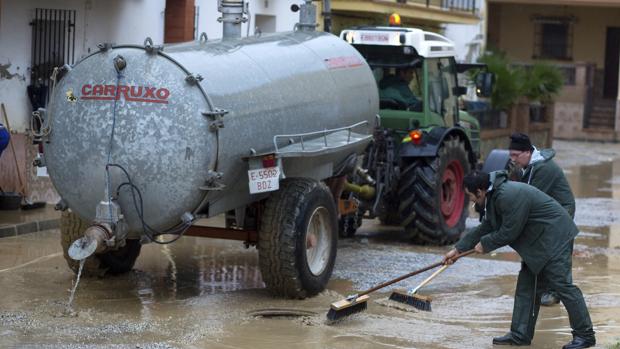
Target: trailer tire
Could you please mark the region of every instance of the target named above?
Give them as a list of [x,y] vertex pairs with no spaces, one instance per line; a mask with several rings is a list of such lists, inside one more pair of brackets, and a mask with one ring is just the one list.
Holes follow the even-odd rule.
[[338,236],[337,212],[333,198],[329,190],[322,182],[306,179],[290,179],[280,182],[280,189],[267,199],[260,226],[258,247],[260,268],[264,282],[271,293],[277,296],[301,299],[317,294],[324,289],[331,276],[335,261]]
[[[97,276],[101,277],[106,274],[118,274],[130,271],[133,267],[141,249],[141,245],[139,240],[131,239],[127,239],[125,245],[117,250],[112,251],[92,256],[86,259],[82,272],[82,276],[91,277]],[[63,255],[70,269],[76,274],[79,269],[79,262],[70,258],[68,254],[69,248],[74,241],[82,237],[84,232],[89,225],[87,221],[78,216],[76,213],[69,211],[63,211],[60,220],[61,244],[63,251]]]
[[468,215],[468,198],[464,193],[463,178],[471,169],[465,144],[461,139],[455,136],[446,139],[439,150],[436,158],[417,158],[405,164],[399,187],[399,196],[400,200],[399,211],[401,215],[403,227],[416,243],[443,245],[456,241],[465,227],[465,221]]

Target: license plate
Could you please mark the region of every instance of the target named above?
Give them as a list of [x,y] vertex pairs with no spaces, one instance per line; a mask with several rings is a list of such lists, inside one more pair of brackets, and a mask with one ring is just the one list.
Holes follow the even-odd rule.
[[279,189],[279,183],[280,171],[278,167],[271,167],[267,168],[263,168],[248,171],[249,181],[249,189],[251,194],[274,191]]

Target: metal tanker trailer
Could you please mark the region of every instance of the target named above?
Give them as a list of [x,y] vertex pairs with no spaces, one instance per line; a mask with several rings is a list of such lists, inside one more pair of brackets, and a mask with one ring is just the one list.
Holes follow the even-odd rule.
[[[338,213],[355,211],[354,203],[339,200],[345,180],[371,138],[372,123],[378,110],[378,95],[373,75],[361,55],[350,45],[335,36],[314,31],[314,22],[304,17],[315,13],[309,1],[301,7],[302,18],[293,32],[238,39],[239,1],[220,1],[225,39],[211,42],[202,34],[200,41],[165,47],[154,46],[148,38],[142,46],[100,44],[100,49],[71,67],[65,66],[54,75],[54,89],[48,109],[37,113],[45,121],[41,136],[45,138],[44,163],[62,200],[59,207],[65,210],[61,223],[62,243],[69,266],[78,270],[77,260],[85,260],[88,273],[125,272],[132,268],[143,242],[167,243],[185,234],[241,240],[250,245],[257,245],[263,279],[270,290],[281,296],[304,297],[321,291],[331,276],[336,253]],[[198,218],[226,214],[226,228],[192,226]]]

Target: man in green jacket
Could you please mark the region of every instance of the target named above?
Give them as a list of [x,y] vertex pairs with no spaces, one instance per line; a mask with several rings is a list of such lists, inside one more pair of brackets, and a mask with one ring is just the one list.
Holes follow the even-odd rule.
[[[532,185],[550,196],[566,209],[570,216],[574,219],[575,211],[575,199],[567,180],[562,169],[552,160],[556,152],[552,149],[545,149],[539,150],[531,144],[530,138],[526,134],[520,133],[513,133],[510,138],[509,153],[512,162],[516,165],[517,180]],[[543,294],[541,300],[541,305],[550,306],[559,303],[559,299],[553,290],[546,290]]]
[[556,200],[561,206],[565,208],[571,217],[574,218],[575,212],[575,201],[574,196],[562,169],[552,160],[555,155],[554,149],[545,149],[539,150],[531,144],[529,137],[525,134],[521,133],[513,133],[510,138],[509,153],[511,160],[520,171],[520,181],[534,186]]
[[398,68],[395,75],[386,75],[379,83],[379,91],[380,99],[389,100],[393,100],[402,105],[406,109],[414,111],[422,111],[423,106],[421,100],[414,95],[409,85],[413,79],[415,70],[412,66],[405,68]]
[[489,174],[479,171],[473,171],[464,178],[466,192],[471,201],[485,208],[486,214],[481,224],[466,234],[444,258],[445,262],[450,263],[455,254],[475,248],[478,253],[486,253],[507,245],[511,246],[523,259],[516,286],[510,332],[501,337],[493,338],[493,345],[530,345],[534,335],[535,325],[540,307],[541,292],[548,286],[555,290],[567,310],[574,340],[563,346],[563,349],[587,348],[595,345],[595,335],[590,317],[581,291],[572,282],[572,254],[573,240],[578,233],[578,229],[569,215],[555,200],[533,186],[513,181],[508,181],[507,174],[502,171]]

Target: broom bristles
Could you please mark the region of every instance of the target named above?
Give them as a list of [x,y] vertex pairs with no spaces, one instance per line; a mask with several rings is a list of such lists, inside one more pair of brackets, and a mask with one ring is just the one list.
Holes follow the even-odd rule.
[[358,303],[344,309],[336,310],[332,308],[328,312],[326,317],[330,322],[334,322],[339,320],[357,313],[364,312],[367,308],[367,302],[361,302],[363,303]]
[[367,295],[363,295],[352,300],[347,299],[332,303],[329,311],[326,317],[331,322],[335,322],[345,317],[367,310],[367,302],[369,298]]
[[425,296],[403,292],[395,291],[390,295],[389,299],[395,301],[413,306],[415,308],[424,311],[431,311],[431,304],[432,298],[428,296]]

